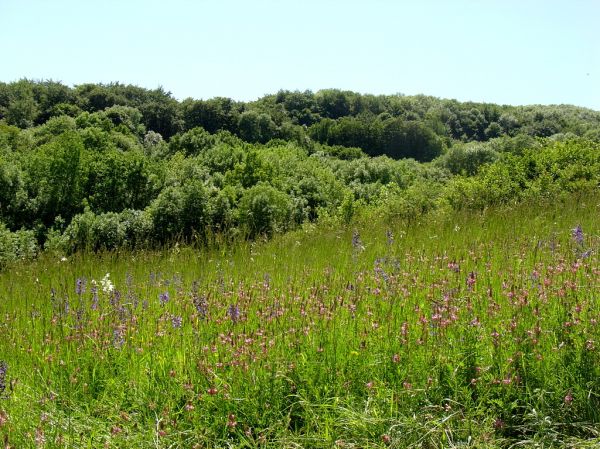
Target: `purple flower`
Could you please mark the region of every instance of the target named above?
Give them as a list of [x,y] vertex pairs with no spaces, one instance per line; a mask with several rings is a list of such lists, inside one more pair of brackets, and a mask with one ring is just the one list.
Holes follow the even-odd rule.
[[387,229],[386,233],[386,237],[388,246],[389,246],[393,245],[394,241],[394,237],[392,231],[389,229]]
[[571,230],[571,233],[572,237],[577,244],[582,245],[584,240],[584,234],[581,225],[577,225],[576,227]]
[[114,290],[111,290],[110,299],[109,301],[112,306],[116,308],[120,305],[121,297],[122,296],[120,291],[116,290],[112,289]]
[[586,251],[581,253],[581,258],[583,259],[587,258],[591,255],[592,251],[589,249]]
[[180,316],[173,316],[172,319],[172,324],[173,328],[178,329],[176,328],[181,328],[182,324],[182,317]]
[[356,230],[354,230],[352,240],[352,247],[357,251],[361,251],[365,249],[361,239],[360,236],[359,232]]
[[76,286],[75,290],[77,295],[80,296],[84,293],[85,293],[86,281],[86,279],[84,278],[78,278],[76,281]]
[[159,294],[159,298],[160,304],[164,306],[170,299],[169,293],[168,292],[164,292],[164,293]]
[[236,323],[239,319],[240,315],[240,311],[238,306],[233,304],[229,306],[228,310],[228,314],[233,323]]
[[197,312],[200,317],[205,318],[207,314],[208,310],[208,302],[206,296],[198,296],[197,293],[194,293],[192,299],[195,308]]
[[115,348],[119,349],[123,346],[124,342],[124,334],[122,329],[121,328],[117,328],[113,330],[113,344]]
[[4,393],[6,388],[6,374],[8,367],[7,363],[4,361],[0,361],[0,397],[4,397]]

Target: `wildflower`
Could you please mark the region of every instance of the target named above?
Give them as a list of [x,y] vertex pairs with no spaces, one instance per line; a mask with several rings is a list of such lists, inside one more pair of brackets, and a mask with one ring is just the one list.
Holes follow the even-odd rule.
[[476,281],[476,275],[472,270],[469,274],[466,282],[469,289],[472,289]]
[[106,273],[106,274],[102,279],[100,282],[102,286],[102,290],[106,293],[110,293],[114,290],[114,286],[111,280],[110,279],[110,273]]
[[237,425],[237,423],[236,418],[234,414],[229,414],[228,417],[227,427],[232,428],[236,427]]
[[240,311],[238,306],[233,304],[231,304],[228,309],[228,314],[232,322],[235,323],[239,320],[240,315]]
[[453,262],[449,262],[448,265],[447,265],[450,270],[456,273],[459,273],[460,271],[460,266],[457,262],[451,261]]
[[78,278],[76,281],[76,286],[75,290],[77,295],[80,296],[84,293],[85,293],[86,281],[86,279],[84,278]]
[[122,329],[121,328],[117,328],[113,330],[113,344],[115,348],[119,349],[123,346],[124,342],[124,334]]
[[8,369],[8,364],[4,361],[0,361],[0,398],[4,397],[4,393],[6,388],[6,373]]
[[173,328],[178,329],[176,328],[181,328],[182,324],[182,317],[180,316],[173,316],[172,319],[172,324]]
[[159,298],[160,304],[164,306],[170,299],[169,293],[168,292],[164,292],[164,293],[159,294]]
[[592,251],[593,250],[589,249],[588,250],[581,253],[581,258],[584,259],[588,258],[591,255]]
[[583,244],[584,236],[581,225],[578,225],[570,231],[573,239],[577,244],[581,245]]
[[364,250],[365,248],[362,242],[358,231],[354,229],[352,240],[352,246],[354,250],[359,252]]
[[386,237],[388,246],[389,246],[393,245],[394,241],[394,236],[391,230],[389,229],[387,229],[386,233]]
[[201,318],[205,318],[207,314],[208,310],[208,304],[206,296],[198,296],[196,293],[192,298],[193,303],[196,310],[196,311]]
[[566,405],[570,405],[572,403],[574,399],[572,395],[571,390],[569,390],[567,394],[564,398],[564,402]]

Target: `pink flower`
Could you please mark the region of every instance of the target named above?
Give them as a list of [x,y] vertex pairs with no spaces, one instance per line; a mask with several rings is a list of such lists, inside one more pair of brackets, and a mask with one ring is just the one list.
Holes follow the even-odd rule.
[[564,402],[566,405],[570,405],[573,401],[574,399],[572,395],[570,389],[569,391],[565,397],[564,398]]

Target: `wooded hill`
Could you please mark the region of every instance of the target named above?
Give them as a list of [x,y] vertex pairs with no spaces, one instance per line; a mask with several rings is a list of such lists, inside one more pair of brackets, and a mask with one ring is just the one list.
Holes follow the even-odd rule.
[[427,96],[367,95],[337,90],[295,92],[283,91],[246,103],[226,98],[176,100],[162,88],[150,90],[126,84],[84,84],[71,88],[55,81],[21,81],[0,84],[0,261],[32,256],[44,247],[58,251],[158,245],[177,239],[203,241],[214,235],[254,237],[293,228],[305,222],[324,219],[348,223],[359,209],[376,208],[386,213],[410,217],[441,207],[481,207],[533,195],[554,195],[564,191],[597,188],[600,178],[600,112],[573,106],[506,106],[445,100]]

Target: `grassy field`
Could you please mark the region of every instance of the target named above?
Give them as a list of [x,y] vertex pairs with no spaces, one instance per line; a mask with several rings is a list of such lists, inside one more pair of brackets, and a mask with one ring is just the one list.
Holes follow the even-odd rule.
[[557,204],[524,205],[486,211],[431,215],[412,222],[391,222],[371,216],[345,229],[311,227],[264,242],[246,243],[224,249],[202,250],[180,246],[161,252],[81,254],[63,258],[47,255],[33,263],[13,266],[0,274],[0,434],[5,447],[134,448],[286,447],[290,448],[459,447],[598,447],[600,443],[600,196],[579,196]]

